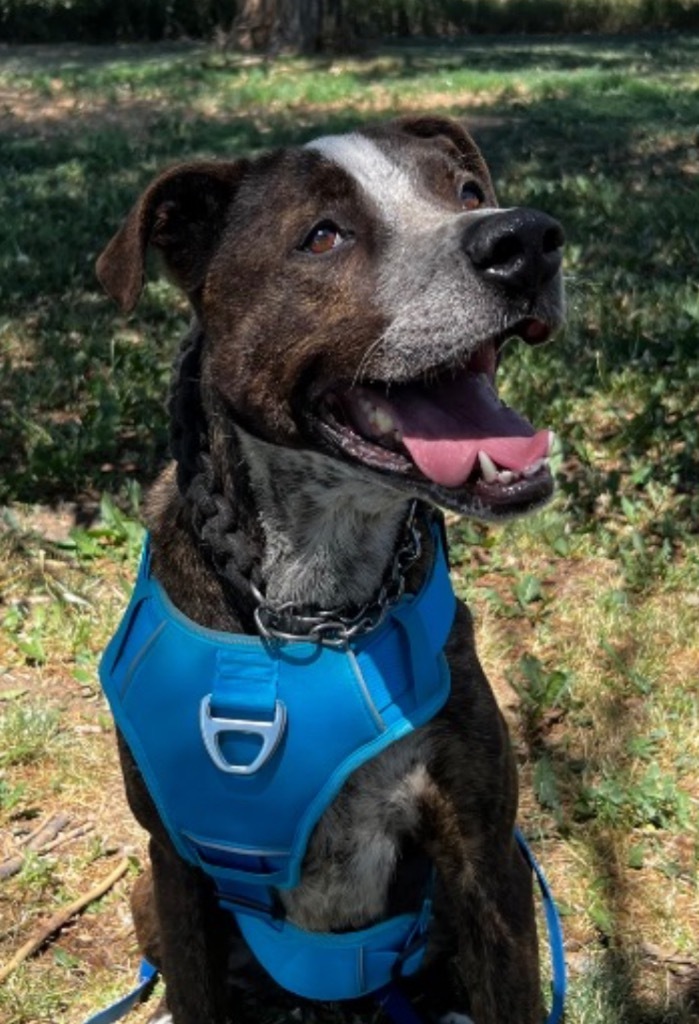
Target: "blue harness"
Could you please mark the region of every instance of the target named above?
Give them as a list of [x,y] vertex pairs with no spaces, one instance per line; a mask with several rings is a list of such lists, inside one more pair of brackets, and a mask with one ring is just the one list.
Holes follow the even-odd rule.
[[308,840],[313,828],[351,774],[364,763],[435,716],[450,694],[450,676],[443,650],[453,622],[456,605],[438,527],[434,529],[436,556],[420,593],[405,596],[390,608],[383,624],[342,648],[307,642],[270,643],[257,637],[211,631],[192,622],[176,609],[151,573],[147,543],[132,599],[119,628],[107,648],[100,667],[101,680],[117,724],[132,752],[178,854],[213,878],[221,903],[232,911],[253,953],[279,984],[298,995],[316,999],[343,1000],[371,993],[389,982],[398,964],[402,974],[413,974],[422,960],[430,914],[429,898],[418,911],[388,919],[369,928],[341,934],[308,932],[274,915],[273,890],[297,886]]
[[135,589],[120,626],[107,647],[99,673],[116,722],[127,743],[178,854],[212,878],[221,904],[232,912],[253,954],[279,985],[302,997],[332,1001],[356,998],[371,993],[397,999],[391,980],[415,973],[423,960],[431,914],[429,892],[420,909],[347,933],[320,933],[303,930],[279,916],[273,890],[297,886],[310,833],[351,774],[361,765],[435,716],[450,695],[450,676],[443,649],[451,629],[456,607],[439,526],[432,524],[436,556],[420,593],[404,596],[390,608],[382,624],[342,648],[304,641],[270,642],[254,636],[223,633],[197,625],[177,610],[151,573],[149,542],[145,545]]

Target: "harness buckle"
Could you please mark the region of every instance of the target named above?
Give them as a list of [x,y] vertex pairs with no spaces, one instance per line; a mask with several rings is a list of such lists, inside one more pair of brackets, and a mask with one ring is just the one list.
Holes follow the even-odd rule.
[[[219,717],[213,716],[211,710],[211,693],[202,699],[200,706],[200,725],[203,742],[209,755],[217,768],[226,773],[242,775],[252,775],[262,768],[273,755],[283,735],[287,719],[286,705],[281,701],[276,699],[274,718],[271,722]],[[231,763],[225,758],[221,749],[219,737],[226,733],[234,733],[257,736],[263,743],[256,756],[247,764]]]

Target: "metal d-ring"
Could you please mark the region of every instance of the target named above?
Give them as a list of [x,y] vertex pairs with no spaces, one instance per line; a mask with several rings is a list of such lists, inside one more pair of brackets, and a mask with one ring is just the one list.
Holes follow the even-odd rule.
[[[226,773],[249,775],[256,773],[273,755],[283,735],[287,718],[286,706],[279,699],[275,703],[274,719],[270,722],[214,717],[211,712],[211,694],[202,699],[200,707],[200,725],[203,740],[208,753],[217,768]],[[230,763],[224,758],[220,745],[219,738],[222,733],[238,733],[258,736],[262,741],[262,746],[256,757],[247,765]]]

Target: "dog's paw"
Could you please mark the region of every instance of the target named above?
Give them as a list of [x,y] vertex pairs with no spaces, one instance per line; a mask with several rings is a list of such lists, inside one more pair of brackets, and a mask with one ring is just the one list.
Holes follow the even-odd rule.
[[467,1015],[455,1012],[450,1012],[438,1018],[438,1024],[474,1024],[471,1018]]

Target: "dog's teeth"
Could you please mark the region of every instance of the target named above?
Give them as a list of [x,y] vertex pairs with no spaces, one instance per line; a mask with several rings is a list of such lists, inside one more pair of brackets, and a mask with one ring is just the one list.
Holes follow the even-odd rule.
[[[482,450],[478,452],[478,456],[480,467],[484,480],[488,483],[496,482],[507,485],[521,478],[523,474],[516,471],[504,469],[498,469],[496,465],[491,458],[486,452]],[[524,475],[530,475],[538,470],[545,460],[541,459],[530,467],[524,471]]]
[[529,478],[536,474],[543,466],[548,464],[548,458],[541,458],[530,465],[523,470],[524,477]]
[[394,419],[384,410],[376,408],[372,416],[372,422],[382,434],[391,434],[397,429]]
[[551,456],[556,440],[556,435],[552,430],[548,430],[548,440],[547,457]]
[[481,470],[484,480],[488,483],[494,482],[498,476],[497,468],[491,458],[486,452],[482,450],[478,452],[478,457]]
[[359,400],[359,405],[363,416],[367,425],[376,436],[385,437],[394,437],[400,441],[401,436],[396,423],[392,416],[385,409],[377,407],[369,398],[361,397]]

